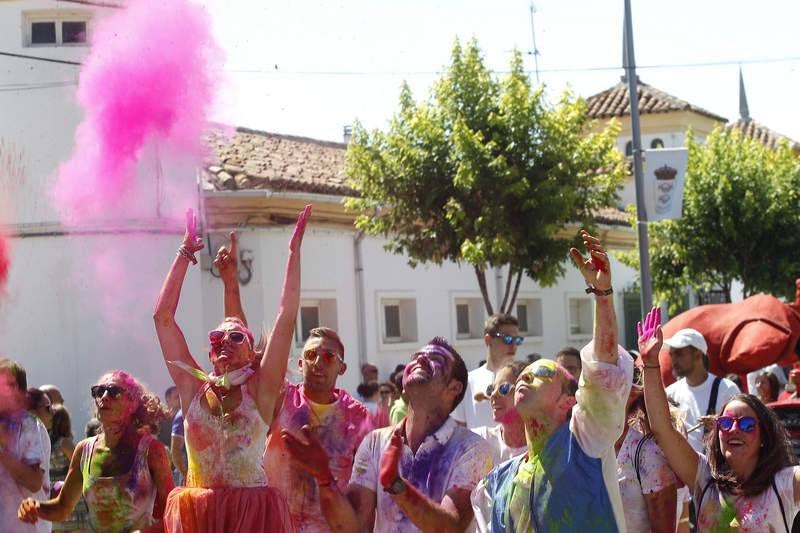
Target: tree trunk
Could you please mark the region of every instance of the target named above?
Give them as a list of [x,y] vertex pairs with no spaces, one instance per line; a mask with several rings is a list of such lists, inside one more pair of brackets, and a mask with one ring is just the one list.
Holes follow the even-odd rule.
[[489,315],[494,314],[493,308],[490,301],[486,284],[485,270],[480,270],[478,266],[473,266],[476,274],[486,310]]
[[506,313],[506,305],[510,296],[512,279],[513,277],[513,268],[510,264],[507,277],[505,290],[502,303],[500,306],[499,311],[501,313]]
[[508,306],[504,312],[509,313],[514,307],[517,298],[523,272],[521,269],[517,273],[517,278],[515,284],[514,291]]

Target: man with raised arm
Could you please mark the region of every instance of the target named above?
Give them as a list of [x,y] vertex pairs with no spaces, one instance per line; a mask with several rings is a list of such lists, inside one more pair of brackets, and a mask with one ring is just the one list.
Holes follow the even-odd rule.
[[472,492],[472,503],[479,531],[486,532],[626,531],[616,473],[615,442],[623,431],[625,406],[632,380],[633,364],[631,357],[617,344],[618,332],[613,299],[609,258],[598,239],[582,230],[581,235],[590,257],[586,259],[574,248],[570,250],[573,261],[579,268],[595,300],[594,339],[581,351],[582,367],[580,385],[564,367],[551,360],[541,359],[528,366],[518,377],[515,387],[515,406],[524,420],[528,453],[497,466]]
[[282,438],[297,463],[315,477],[320,491],[322,512],[331,531],[355,533],[367,529],[378,533],[395,532],[464,532],[474,518],[469,499],[471,490],[491,468],[492,458],[488,444],[477,435],[456,423],[449,415],[463,398],[467,384],[467,371],[463,359],[445,340],[437,337],[418,350],[404,370],[403,386],[408,402],[408,415],[399,425],[374,430],[364,438],[357,452],[349,485],[344,492],[339,489],[325,450],[308,427],[303,427],[303,434],[298,436],[283,430]]

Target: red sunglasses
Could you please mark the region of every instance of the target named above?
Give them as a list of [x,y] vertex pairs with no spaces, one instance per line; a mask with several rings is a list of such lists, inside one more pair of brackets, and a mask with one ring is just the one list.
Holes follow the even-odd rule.
[[309,363],[314,363],[320,356],[325,364],[331,364],[336,358],[343,362],[342,358],[338,353],[327,350],[309,349],[304,352],[303,355],[304,360]]

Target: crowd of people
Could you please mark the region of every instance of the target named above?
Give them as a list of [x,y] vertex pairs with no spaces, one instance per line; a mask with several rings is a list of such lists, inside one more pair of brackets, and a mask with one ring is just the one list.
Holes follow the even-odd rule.
[[[470,372],[458,351],[443,337],[432,338],[382,382],[376,365],[361,365],[362,381],[353,397],[336,383],[348,368],[345,347],[335,330],[325,327],[311,329],[298,360],[300,383],[286,379],[300,301],[301,245],[311,206],[300,212],[290,243],[278,314],[270,331],[256,339],[241,303],[236,266],[238,241],[234,232],[214,260],[224,288],[224,317],[208,337],[211,372],[207,374],[192,354],[176,318],[184,278],[202,245],[191,213],[187,214],[186,232],[157,299],[153,319],[165,366],[174,383],[160,400],[135,377],[120,369],[106,371],[90,389],[96,410],[83,439],[77,439],[57,386],[28,387],[25,369],[11,359],[0,360],[0,531],[149,532],[450,532],[561,532],[790,531],[800,504],[800,474],[786,432],[767,403],[796,398],[800,371],[769,367],[746,377],[748,395],[731,379],[709,373],[706,342],[699,330],[683,329],[664,340],[660,309],[653,308],[638,325],[638,346],[629,351],[619,345],[610,260],[599,239],[582,231],[585,250],[568,251],[595,301],[594,339],[581,349],[566,347],[551,357],[516,358],[523,340],[515,317],[503,313],[489,317],[484,328],[486,360]],[[659,352],[666,349],[677,381],[664,387]]]

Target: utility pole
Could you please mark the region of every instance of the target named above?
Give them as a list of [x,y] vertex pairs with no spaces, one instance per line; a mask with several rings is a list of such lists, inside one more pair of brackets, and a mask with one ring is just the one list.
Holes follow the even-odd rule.
[[540,80],[540,72],[538,59],[539,53],[536,43],[535,30],[534,19],[535,9],[534,2],[535,1],[531,0],[530,5],[530,20],[532,40],[532,46],[533,48],[531,52],[529,52],[534,58],[535,72],[537,86],[541,83]]
[[637,222],[640,268],[641,297],[642,313],[648,313],[652,306],[652,286],[649,256],[649,243],[646,211],[644,193],[644,183],[638,97],[638,78],[636,73],[630,0],[624,0],[624,23],[623,66],[628,84],[632,134],[634,172],[637,210]]

